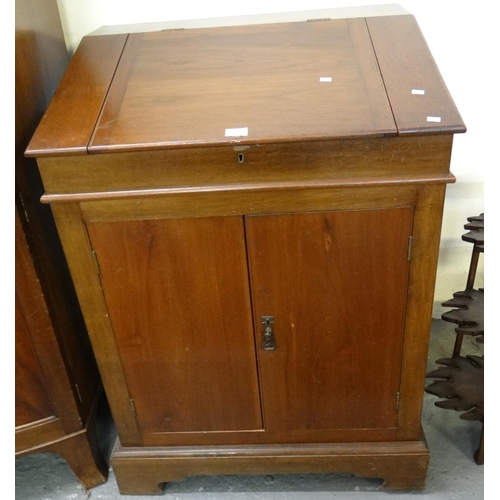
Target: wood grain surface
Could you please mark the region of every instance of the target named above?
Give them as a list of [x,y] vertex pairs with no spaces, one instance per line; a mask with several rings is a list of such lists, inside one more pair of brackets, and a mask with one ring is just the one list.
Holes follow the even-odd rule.
[[122,448],[117,440],[112,456],[112,462],[121,494],[141,495],[161,493],[163,483],[182,479],[189,475],[312,473],[353,473],[360,476],[384,479],[383,488],[389,490],[415,490],[424,488],[429,457],[429,453],[425,439],[412,442],[384,443],[317,444],[234,446],[230,447],[222,446]]
[[412,211],[410,207],[390,210],[375,210],[251,217],[246,219],[255,325],[259,347],[262,343],[261,315],[274,315],[276,351],[258,350],[261,375],[264,415],[266,429],[390,428],[396,426],[397,416],[396,401],[399,383],[408,273],[407,247],[411,228]]
[[435,285],[445,191],[445,185],[425,185],[419,187],[413,219],[413,237],[411,261],[407,294],[407,304],[401,376],[401,389],[400,408],[398,418],[398,440],[414,440],[419,438],[420,431],[427,359]]
[[399,135],[433,133],[463,133],[466,129],[462,119],[450,95],[414,16],[406,15],[397,17],[397,23],[392,16],[367,18],[367,23],[394,116]]
[[[114,449],[114,466],[122,493],[159,493],[158,483],[195,473],[346,472],[385,478],[388,488],[423,488],[429,455],[420,428],[425,369],[445,185],[455,179],[449,171],[453,134],[466,131],[413,16],[399,16],[151,32],[85,39],[26,154],[37,157],[46,188],[44,202],[51,203],[123,448]],[[262,316],[273,316],[276,350],[262,351]]]
[[[410,15],[394,16],[180,30],[84,37],[58,92],[26,152],[30,156],[79,155],[91,152],[147,150],[234,144],[258,144],[346,138],[465,132],[465,126],[452,100],[415,19]],[[87,106],[79,107],[80,99],[85,99]]]
[[[364,19],[306,22],[159,32],[130,35],[126,47],[89,148],[90,152],[152,149],[242,142],[248,144],[331,138],[394,135],[396,131],[389,105],[375,59]],[[226,137],[226,129],[248,127],[248,135],[242,138]],[[321,78],[332,79],[321,83]]]
[[53,406],[46,389],[42,373],[29,338],[29,332],[17,299],[15,305],[15,426],[20,426],[52,416],[54,412]]
[[128,35],[114,35],[101,37],[84,37],[71,61],[51,102],[26,150],[27,156],[33,156],[59,154],[70,155],[87,153],[87,146],[105,98],[126,40]]
[[166,431],[219,431],[261,429],[262,425],[249,293],[242,217],[181,219],[88,224],[89,234],[98,260],[102,284],[121,359],[142,432],[146,433]]
[[[444,182],[451,182],[449,167],[453,137],[444,135],[421,137],[399,137],[357,140],[353,139],[303,142],[280,144],[255,145],[239,151],[232,147],[193,148],[139,152],[115,153],[81,156],[41,158],[37,161],[43,174],[46,192],[42,201],[96,199],[100,197],[151,196],[155,188],[173,193],[182,189],[192,192],[197,191],[242,189],[248,186],[267,187],[272,183],[294,183],[302,186],[306,183],[326,183],[343,185],[399,182],[405,180],[436,182],[441,177]],[[78,197],[65,196],[51,197],[55,194],[67,195],[81,193]],[[238,154],[244,154],[244,161],[239,163]]]

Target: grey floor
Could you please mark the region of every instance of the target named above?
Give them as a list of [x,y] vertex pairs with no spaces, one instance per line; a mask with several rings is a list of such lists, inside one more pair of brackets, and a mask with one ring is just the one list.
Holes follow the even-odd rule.
[[[311,500],[339,499],[398,500],[414,495],[421,500],[440,499],[467,500],[484,498],[484,468],[475,464],[473,455],[478,446],[482,427],[479,422],[468,422],[461,420],[458,412],[436,408],[434,404],[438,399],[426,394],[424,403],[423,424],[431,455],[426,488],[423,492],[385,492],[381,490],[381,480],[359,478],[345,474],[276,475],[191,477],[179,482],[168,484],[160,498],[167,500]],[[64,461],[56,455],[45,453],[16,459],[15,470],[15,499],[20,500],[69,500],[98,499],[113,500],[120,499],[143,500],[155,498],[151,496],[120,496],[112,470],[106,483],[89,491],[82,487]],[[434,319],[429,354],[428,371],[436,369],[435,359],[450,356],[454,340],[453,325]],[[115,432],[106,411],[102,411],[99,423],[103,449],[108,453]],[[462,354],[483,355],[483,346],[466,338]]]

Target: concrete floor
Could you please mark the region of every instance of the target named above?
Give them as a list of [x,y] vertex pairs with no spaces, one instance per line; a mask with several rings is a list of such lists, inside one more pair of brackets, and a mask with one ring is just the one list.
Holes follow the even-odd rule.
[[[315,500],[337,499],[400,500],[415,495],[420,500],[468,500],[484,498],[484,468],[475,464],[473,455],[478,446],[482,427],[479,422],[468,422],[461,420],[458,412],[437,408],[433,403],[439,399],[427,394],[424,401],[423,424],[431,455],[426,488],[423,492],[382,492],[380,480],[360,478],[348,474],[268,475],[189,477],[182,481],[168,484],[160,498],[167,500]],[[112,470],[106,483],[89,491],[81,486],[64,460],[53,454],[47,453],[18,458],[15,465],[15,500],[75,500],[92,499],[115,500],[120,499],[143,500],[155,498],[151,496],[120,496]],[[428,372],[436,368],[435,359],[450,357],[455,337],[453,325],[434,319],[429,353]],[[108,415],[103,410],[99,423],[103,448],[108,454],[115,433]],[[463,354],[483,355],[483,347],[470,338],[464,342]]]

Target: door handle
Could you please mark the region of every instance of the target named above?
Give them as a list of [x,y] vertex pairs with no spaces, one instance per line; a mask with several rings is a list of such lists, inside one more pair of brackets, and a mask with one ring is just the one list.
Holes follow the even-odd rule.
[[274,320],[273,316],[262,316],[261,320],[263,328],[263,334],[262,349],[265,351],[271,351],[276,350],[276,347],[274,335]]

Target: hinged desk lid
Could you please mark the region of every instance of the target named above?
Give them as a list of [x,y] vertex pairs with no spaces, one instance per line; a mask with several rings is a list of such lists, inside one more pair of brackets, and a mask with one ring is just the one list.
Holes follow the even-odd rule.
[[364,19],[352,19],[189,30],[176,30],[130,35],[90,145],[90,151],[139,149],[235,143],[257,143],[396,134],[396,129]]
[[28,155],[39,156],[240,144],[258,144],[297,141],[386,136],[409,133],[452,133],[466,131],[412,15],[381,17],[326,20],[246,26],[161,31],[126,35],[87,36],[83,39],[63,80],[27,151]]

